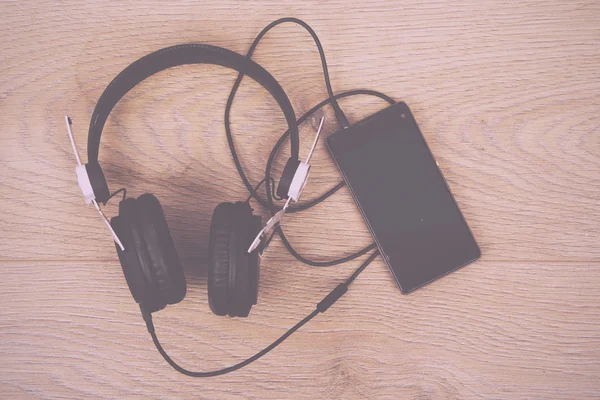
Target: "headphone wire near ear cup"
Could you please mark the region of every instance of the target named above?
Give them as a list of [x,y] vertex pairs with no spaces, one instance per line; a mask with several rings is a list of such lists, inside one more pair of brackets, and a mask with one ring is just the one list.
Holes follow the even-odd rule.
[[[277,232],[288,250],[297,260],[312,266],[329,266],[352,260],[376,248],[374,243],[352,254],[335,260],[321,261],[310,260],[297,253],[285,237],[282,227],[277,225],[259,251],[247,252],[253,238],[261,229],[260,216],[253,215],[249,202],[252,196],[274,216],[281,208],[272,202],[290,197],[288,189],[282,197],[275,190],[275,180],[271,175],[272,164],[282,144],[289,136],[292,158],[288,163],[299,162],[299,141],[298,126],[327,104],[331,104],[337,119],[344,130],[349,122],[336,100],[355,95],[376,96],[392,104],[394,100],[381,93],[368,90],[356,90],[333,95],[323,48],[314,31],[304,22],[295,18],[283,18],[270,24],[260,32],[245,57],[226,49],[214,46],[199,44],[178,45],[158,50],[136,61],[123,70],[108,86],[102,94],[93,112],[88,137],[88,162],[85,166],[88,183],[86,189],[92,188],[95,201],[105,203],[122,190],[123,198],[119,205],[119,215],[107,223],[116,241],[117,252],[127,283],[134,298],[139,305],[148,330],[158,351],[173,368],[186,375],[201,377],[221,375],[239,369],[265,355],[318,314],[324,312],[346,293],[349,285],[379,253],[376,249],[345,282],[341,283],[319,302],[315,310],[291,328],[273,343],[255,355],[233,366],[211,372],[192,372],[181,367],[170,358],[159,342],[152,320],[152,313],[183,300],[186,294],[185,277],[160,202],[152,194],[145,194],[137,198],[127,198],[124,187],[111,194],[98,161],[100,141],[103,127],[111,111],[123,96],[146,78],[162,70],[180,65],[204,63],[220,65],[238,70],[239,74],[230,94],[225,112],[225,129],[230,150],[240,177],[251,194],[246,202],[222,203],[217,206],[213,214],[209,244],[208,293],[210,309],[217,315],[246,317],[258,298],[259,255]],[[273,27],[284,22],[291,22],[301,25],[311,34],[319,51],[328,97],[297,120],[291,102],[277,81],[263,68],[251,60],[253,52],[264,35]],[[260,84],[275,98],[286,119],[288,129],[275,144],[266,163],[264,179],[255,187],[250,184],[237,155],[231,133],[229,115],[233,100],[242,79],[246,74]],[[290,213],[305,210],[325,200],[344,186],[343,180],[318,198],[289,208]],[[281,189],[291,185],[289,177],[279,182]],[[261,198],[257,192],[262,183],[267,197]],[[295,173],[290,175],[295,183]]]
[[272,343],[254,355],[232,366],[212,371],[203,372],[191,371],[182,367],[171,358],[162,346],[156,334],[151,312],[149,312],[142,307],[140,307],[147,329],[150,334],[154,344],[160,354],[171,367],[183,374],[192,377],[214,377],[232,372],[244,367],[257,360],[268,353],[279,345],[295,332],[319,314],[325,312],[347,292],[348,287],[365,268],[379,255],[379,251],[374,251],[354,272],[345,282],[339,284],[326,296],[319,302],[314,310]]
[[[283,133],[273,148],[267,162],[264,178],[255,188],[250,182],[239,159],[233,138],[230,121],[231,108],[238,89],[245,75],[240,72],[232,88],[226,104],[224,115],[224,122],[226,135],[231,154],[238,173],[249,193],[249,199],[254,197],[258,203],[269,211],[273,216],[282,208],[273,204],[273,199],[279,200],[275,194],[275,185],[270,173],[275,157],[281,146],[290,134],[289,130]],[[351,96],[364,95],[377,97],[393,105],[395,100],[381,92],[360,89],[344,92],[334,95],[331,86],[324,50],[317,35],[308,24],[296,18],[282,18],[273,22],[263,29],[255,39],[245,57],[251,58],[258,44],[268,31],[280,24],[289,22],[297,24],[306,29],[315,42],[320,56],[328,97],[308,111],[297,120],[297,127],[309,119],[314,113],[319,112],[326,104],[332,104],[337,120],[344,128],[348,126],[348,121],[338,104],[337,100]],[[347,256],[336,259],[324,261],[311,260],[299,254],[288,241],[281,227],[277,227],[277,231],[286,248],[296,259],[309,266],[321,267],[337,265],[358,258],[376,247],[375,242],[368,246]],[[287,212],[292,213],[305,210],[325,200],[335,193],[345,185],[344,180],[339,183],[320,196],[305,203],[289,207]],[[266,199],[258,195],[258,187],[265,182]],[[273,238],[271,234],[267,242]],[[261,247],[266,247],[263,243]]]
[[109,199],[108,197],[107,203],[114,197],[120,193],[124,193],[123,194],[121,201],[125,200],[127,191],[126,188],[123,187],[110,194]]
[[[282,200],[284,199],[276,195],[275,190],[275,181],[273,177],[270,177],[271,183],[271,194],[274,199],[278,201]],[[265,181],[264,177],[254,188],[255,193]],[[252,193],[251,192],[247,198],[246,197],[245,203],[249,203],[250,200],[254,197]]]

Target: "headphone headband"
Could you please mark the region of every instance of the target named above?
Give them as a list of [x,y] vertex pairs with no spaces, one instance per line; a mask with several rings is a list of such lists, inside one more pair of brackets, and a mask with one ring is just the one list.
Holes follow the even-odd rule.
[[258,64],[246,57],[227,49],[215,46],[202,44],[185,44],[165,48],[147,55],[131,64],[115,77],[102,94],[97,103],[93,113],[90,125],[88,139],[88,163],[97,165],[102,130],[110,113],[120,99],[140,82],[156,73],[172,67],[188,64],[213,64],[233,69],[250,77],[266,89],[278,103],[286,119],[290,133],[291,157],[295,159],[299,159],[299,141],[298,128],[294,111],[288,98],[280,85],[270,73]]

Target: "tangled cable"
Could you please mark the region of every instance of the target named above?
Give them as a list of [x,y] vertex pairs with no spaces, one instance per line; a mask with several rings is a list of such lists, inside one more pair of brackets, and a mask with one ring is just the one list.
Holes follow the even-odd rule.
[[[249,199],[253,198],[273,215],[282,208],[274,203],[274,194],[272,189],[273,181],[271,174],[272,165],[277,154],[285,140],[289,135],[289,131],[284,132],[274,146],[267,161],[265,172],[265,178],[255,187],[249,180],[242,166],[236,151],[230,124],[230,114],[235,96],[244,76],[243,72],[239,73],[228,98],[225,110],[224,121],[227,140],[236,167],[241,179],[249,192]],[[340,126],[344,128],[348,126],[348,120],[336,100],[357,95],[368,95],[377,97],[384,100],[390,104],[395,104],[394,100],[385,94],[371,90],[353,90],[334,95],[331,86],[324,50],[316,34],[308,24],[296,18],[283,18],[273,22],[264,28],[254,40],[246,56],[251,58],[258,44],[268,31],[278,25],[288,22],[298,24],[307,30],[312,37],[318,49],[322,65],[325,83],[329,97],[312,108],[297,120],[298,125],[304,123],[317,111],[326,105],[331,104]],[[278,226],[266,243],[271,240],[274,234],[278,234],[287,250],[298,260],[310,266],[332,266],[353,260],[365,254],[376,247],[374,243],[345,257],[324,261],[311,260],[299,254],[293,247],[285,235],[282,228]],[[291,206],[287,209],[288,214],[306,210],[325,200],[335,193],[345,185],[344,180],[340,182],[320,196],[299,205]],[[263,182],[265,187],[266,199],[259,196],[257,189]]]
[[[163,348],[156,334],[152,319],[152,314],[141,309],[148,330],[157,349],[163,358],[177,371],[190,377],[210,377],[225,374],[239,369],[262,357],[280,344],[291,335],[320,313],[324,312],[347,292],[348,287],[356,278],[379,254],[376,249],[350,276],[345,282],[341,283],[319,302],[314,310],[271,344],[252,356],[234,365],[213,371],[197,372],[183,368],[172,359]],[[275,205],[273,200],[279,201],[274,192],[274,180],[270,173],[273,162],[281,146],[289,135],[289,131],[283,133],[273,148],[267,161],[264,178],[257,185],[253,186],[247,177],[242,166],[236,151],[230,125],[230,113],[234,98],[245,74],[239,73],[228,99],[225,111],[225,130],[231,153],[238,172],[249,193],[247,203],[253,198],[273,215],[280,210],[282,206]],[[329,97],[312,108],[297,120],[298,125],[302,124],[316,112],[326,105],[331,104],[337,119],[342,128],[348,127],[348,120],[336,100],[356,95],[368,95],[378,97],[393,105],[394,100],[385,94],[370,90],[353,90],[334,95],[332,90],[324,52],[321,43],[313,30],[304,22],[295,18],[283,18],[271,23],[261,31],[252,44],[246,56],[250,59],[256,47],[264,35],[272,28],[282,23],[291,22],[302,26],[308,31],[316,43],[321,59],[326,87]],[[298,260],[311,266],[330,266],[340,264],[357,258],[376,248],[374,243],[345,257],[326,261],[316,261],[308,259],[297,252],[289,242],[279,225],[268,239],[267,244],[277,232],[287,250]],[[328,198],[344,186],[342,181],[318,197],[298,205],[289,207],[288,212],[292,213],[306,210]],[[258,188],[264,183],[266,198],[259,197]]]

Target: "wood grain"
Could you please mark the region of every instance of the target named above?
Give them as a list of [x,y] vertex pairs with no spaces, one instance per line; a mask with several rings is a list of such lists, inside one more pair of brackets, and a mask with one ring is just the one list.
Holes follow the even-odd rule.
[[[161,3],[133,2],[4,2],[0,4],[0,111],[3,123],[0,138],[0,264],[4,290],[0,291],[0,398],[516,398],[598,398],[600,377],[600,249],[600,3],[579,1],[460,2],[422,1],[238,2],[209,0]],[[111,79],[132,61],[160,47],[189,42],[211,43],[244,53],[257,33],[269,22],[285,15],[304,19],[318,32],[328,59],[334,92],[367,87],[408,102],[482,249],[483,260],[410,295],[401,296],[381,260],[370,266],[340,303],[308,325],[276,351],[244,371],[211,380],[193,380],[174,374],[152,347],[121,276],[114,249],[99,218],[83,206],[74,178],[72,157],[62,119],[66,112],[72,117],[79,148],[84,150],[90,114],[99,96]],[[105,129],[100,157],[112,189],[125,186],[132,197],[151,191],[161,200],[190,284],[186,301],[157,315],[158,331],[178,360],[198,368],[215,368],[255,352],[313,309],[315,303],[358,264],[312,269],[296,262],[276,240],[263,263],[260,303],[247,321],[212,317],[206,304],[206,249],[210,216],[217,203],[246,197],[229,152],[223,129],[223,110],[235,73],[215,66],[188,66],[162,72],[128,94],[114,110]],[[328,201],[285,221],[290,240],[300,253],[322,261],[348,254],[371,241],[347,190],[343,190]],[[327,96],[314,43],[299,27],[283,25],[265,37],[254,57],[281,82],[299,116]],[[252,182],[261,180],[267,155],[286,125],[275,103],[263,89],[247,78],[235,100],[232,118],[235,142]],[[340,177],[321,142],[304,199],[312,198],[335,184]],[[357,121],[386,106],[382,100],[361,96],[340,102],[351,121]],[[301,126],[301,154],[306,154],[313,128]],[[326,133],[337,129],[330,109],[326,111]],[[279,171],[286,156],[285,148],[276,163]],[[115,215],[117,201],[106,210]]]
[[[5,289],[0,294],[3,339],[0,343],[2,391],[7,396],[94,398],[156,397],[161,398],[474,398],[593,398],[598,392],[598,358],[600,354],[600,323],[597,318],[600,290],[597,284],[600,265],[593,263],[563,264],[481,262],[409,295],[400,295],[383,263],[378,260],[368,268],[339,303],[313,321],[277,349],[242,372],[206,380],[187,378],[170,371],[153,347],[115,262],[59,263],[2,263]],[[186,366],[204,370],[226,366],[262,348],[313,309],[315,303],[349,271],[350,267],[314,271],[293,265],[277,255],[264,264],[260,302],[248,319],[238,320],[214,317],[207,308],[205,276],[189,270],[189,293],[183,303],[156,315],[157,332],[172,355]]]

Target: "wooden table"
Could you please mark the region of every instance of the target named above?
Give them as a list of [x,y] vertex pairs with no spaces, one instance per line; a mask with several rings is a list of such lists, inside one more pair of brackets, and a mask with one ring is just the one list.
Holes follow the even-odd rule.
[[[600,3],[582,1],[462,2],[420,1],[256,1],[240,3],[210,0],[165,4],[137,2],[43,4],[29,0],[1,4],[0,145],[0,274],[0,398],[162,398],[222,398],[577,399],[600,397]],[[382,91],[409,104],[483,252],[482,260],[409,295],[401,295],[380,258],[367,268],[339,303],[313,320],[272,353],[239,372],[212,379],[192,379],[174,372],[156,352],[124,281],[111,239],[94,210],[85,208],[75,180],[73,159],[62,117],[72,116],[77,141],[84,155],[89,119],[97,98],[113,77],[134,60],[161,47],[188,42],[203,42],[245,53],[254,37],[266,24],[284,15],[305,19],[318,33],[327,54],[334,92],[365,88]],[[100,157],[112,189],[127,186],[129,196],[152,192],[161,200],[188,278],[186,300],[155,315],[157,330],[171,356],[190,369],[207,370],[227,366],[258,351],[311,311],[314,305],[365,258],[330,268],[309,267],[295,260],[276,239],[262,263],[259,303],[246,320],[214,317],[206,304],[207,242],[211,212],[219,202],[241,200],[247,195],[229,153],[223,127],[223,109],[236,73],[219,67],[186,66],[164,72],[138,86],[114,110],[105,129]],[[285,220],[285,229],[298,253],[322,261],[349,254],[372,240],[346,188],[330,200]],[[318,55],[310,37],[300,27],[285,24],[266,36],[254,57],[280,81],[299,115],[326,97]],[[242,85],[232,111],[233,131],[242,162],[253,182],[260,181],[269,151],[286,126],[275,103],[261,87],[247,78]],[[320,142],[304,200],[318,196],[341,178]],[[357,121],[384,107],[382,100],[361,96],[340,101],[351,121]],[[305,155],[314,130],[301,126],[301,155]],[[336,129],[331,109],[326,111],[326,133]],[[111,202],[105,212],[116,215],[118,202]],[[278,159],[275,177],[287,155],[285,150]]]

